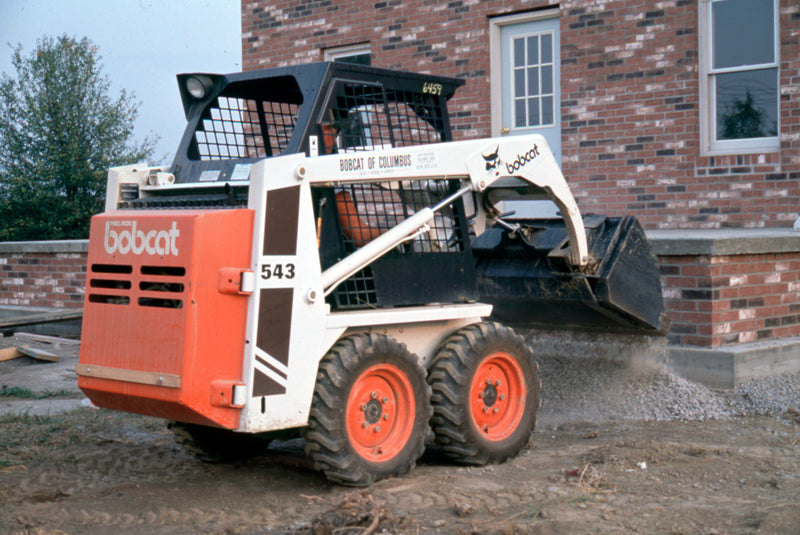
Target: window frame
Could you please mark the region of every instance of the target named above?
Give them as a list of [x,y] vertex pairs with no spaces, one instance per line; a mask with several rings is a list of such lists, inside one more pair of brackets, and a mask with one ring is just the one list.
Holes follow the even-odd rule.
[[328,48],[323,50],[323,59],[326,61],[341,61],[351,57],[355,57],[365,55],[369,55],[371,59],[371,42],[365,42],[363,43],[359,43],[334,47]]
[[[522,66],[512,65],[511,70],[514,75],[517,70],[523,70],[526,93],[520,97],[516,95],[515,79],[509,80],[508,97],[510,104],[515,107],[519,99],[524,100],[526,109],[525,118],[525,125],[519,126],[516,122],[515,111],[512,111],[512,124],[510,128],[512,132],[516,130],[528,130],[538,128],[547,128],[556,126],[557,120],[557,115],[560,111],[560,102],[556,101],[556,88],[558,81],[554,79],[557,71],[555,63],[557,59],[556,55],[559,51],[555,51],[555,31],[547,31],[539,33],[512,38],[512,42],[517,39],[524,39],[525,62]],[[536,68],[538,69],[537,82],[539,92],[534,95],[530,93],[529,80],[527,73],[531,66],[528,56],[528,40],[532,37],[536,37],[538,54]],[[550,62],[546,63],[541,61],[541,54],[542,38],[545,34],[550,37],[551,47],[551,55]],[[537,98],[539,110],[539,124],[533,125],[527,124],[530,118],[530,98]],[[547,64],[551,69],[551,89],[549,93],[542,92],[543,68]],[[544,99],[549,96],[551,100],[551,122],[543,123]],[[512,61],[516,57],[512,55]]]
[[[699,45],[700,123],[701,155],[706,156],[767,152],[777,152],[780,148],[780,44],[778,0],[772,0],[773,12],[773,62],[713,69],[713,23],[712,4],[726,0],[701,0],[699,7]],[[716,121],[717,116],[716,87],[716,76],[724,74],[753,71],[765,69],[777,69],[776,95],[778,132],[776,136],[722,140],[717,140]]]
[[[491,132],[493,136],[499,136],[508,133],[503,131],[502,114],[502,93],[504,89],[501,68],[501,27],[547,19],[558,19],[561,11],[557,8],[550,8],[535,11],[507,15],[491,16],[489,20],[490,60],[490,90]],[[556,102],[553,113],[560,113],[560,102]],[[554,61],[560,57],[560,51],[554,48]],[[560,83],[559,79],[555,81],[556,83]]]

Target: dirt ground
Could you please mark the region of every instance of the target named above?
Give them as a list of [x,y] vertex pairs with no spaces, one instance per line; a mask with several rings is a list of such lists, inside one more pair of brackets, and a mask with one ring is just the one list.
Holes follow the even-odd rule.
[[[19,534],[193,533],[262,534],[370,534],[374,533],[533,534],[795,534],[800,533],[800,414],[790,411],[780,417],[752,416],[719,421],[566,423],[536,429],[527,450],[507,464],[477,468],[454,466],[432,447],[408,476],[381,481],[364,490],[331,485],[303,456],[301,440],[275,443],[261,456],[232,464],[206,464],[176,447],[172,433],[161,420],[83,407],[64,412],[55,409],[61,400],[68,409],[81,401],[71,384],[71,356],[56,364],[42,364],[26,357],[0,364],[0,383],[4,388],[0,409],[10,413],[0,416],[0,533]],[[33,401],[49,401],[50,413],[13,411]],[[42,378],[26,385],[18,384],[21,375]],[[22,387],[39,394],[40,399],[27,398]]]

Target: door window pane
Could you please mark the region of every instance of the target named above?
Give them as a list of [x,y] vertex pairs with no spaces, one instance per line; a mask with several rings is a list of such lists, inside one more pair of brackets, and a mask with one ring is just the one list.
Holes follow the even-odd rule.
[[542,124],[552,124],[554,121],[553,112],[554,108],[553,103],[553,96],[542,97]]
[[544,94],[553,94],[553,65],[542,65],[541,88],[541,92]]
[[526,101],[524,98],[522,99],[515,100],[514,105],[514,124],[518,127],[526,125]]
[[535,67],[528,69],[528,95],[539,95],[539,69]]
[[541,63],[552,63],[553,59],[552,48],[552,35],[548,34],[543,34],[541,37],[541,44],[542,52]]
[[540,117],[540,99],[536,98],[533,98],[528,100],[528,125],[537,125],[541,124]]
[[513,39],[514,55],[514,67],[520,67],[525,65],[525,40],[521,38]]
[[[553,37],[552,33],[541,33],[513,39],[513,66],[514,128],[525,128],[543,126],[550,126],[554,124],[554,92]],[[544,99],[531,97],[549,97]],[[541,107],[547,106],[548,110]]]
[[526,96],[525,72],[524,69],[519,69],[514,71],[514,97],[522,97]]
[[529,64],[533,64],[538,63],[539,59],[538,46],[538,36],[532,36],[527,39],[528,45],[528,55],[527,59]]

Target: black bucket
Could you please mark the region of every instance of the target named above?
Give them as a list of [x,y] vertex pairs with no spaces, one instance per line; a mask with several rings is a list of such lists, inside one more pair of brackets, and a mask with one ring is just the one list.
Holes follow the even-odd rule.
[[557,329],[590,330],[651,334],[665,334],[669,329],[669,320],[664,313],[658,263],[642,228],[634,217],[613,218],[601,216],[585,216],[585,221],[591,264],[580,269],[572,268],[566,260],[565,249],[569,239],[562,219],[507,221],[522,226],[517,233],[498,227],[488,229],[472,243],[476,263],[480,301],[494,305],[493,318],[510,325]]

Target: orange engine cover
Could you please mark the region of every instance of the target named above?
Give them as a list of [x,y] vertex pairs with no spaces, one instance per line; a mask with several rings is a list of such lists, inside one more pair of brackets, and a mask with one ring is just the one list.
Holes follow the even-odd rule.
[[91,224],[78,385],[97,406],[232,429],[238,426],[240,408],[234,405],[232,392],[234,385],[241,384],[247,309],[247,296],[235,290],[239,283],[232,279],[249,269],[253,234],[253,211],[245,209],[198,211],[188,210],[119,212],[94,216]]

